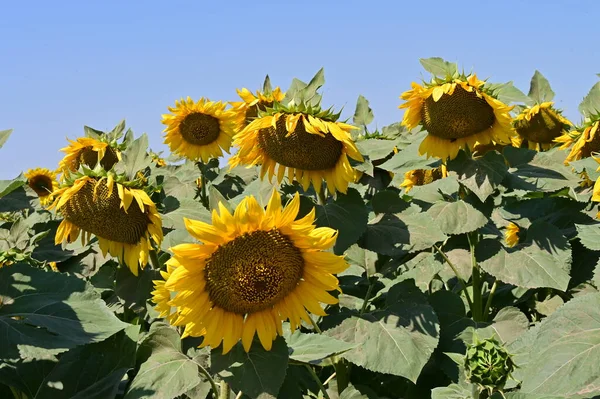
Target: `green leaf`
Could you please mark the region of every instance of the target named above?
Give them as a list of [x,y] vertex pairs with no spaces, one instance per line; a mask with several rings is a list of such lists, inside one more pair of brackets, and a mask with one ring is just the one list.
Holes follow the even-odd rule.
[[76,346],[101,341],[126,327],[106,306],[92,286],[81,279],[61,273],[48,272],[22,264],[0,268],[0,328],[0,358],[5,360],[23,358],[39,358],[65,351]]
[[159,322],[157,327],[152,326],[150,333],[144,340],[140,346],[141,354],[138,354],[138,361],[143,361],[126,394],[124,399],[151,398],[173,398],[189,391],[201,383],[198,367],[190,358],[181,352],[181,343],[179,335],[176,330]]
[[600,250],[600,224],[586,225],[582,225],[576,224],[577,236],[583,245],[588,249],[596,251]]
[[253,399],[273,398],[277,396],[285,378],[288,361],[288,348],[283,337],[277,337],[270,351],[265,351],[258,339],[254,340],[250,351],[246,354],[240,342],[227,354],[223,355],[217,350],[211,351],[211,371],[216,373],[228,383],[234,391],[242,391],[248,396]]
[[289,348],[291,349],[289,357],[296,361],[307,363],[318,363],[324,359],[334,354],[338,354],[344,352],[357,346],[325,335],[317,334],[306,334],[297,330],[291,334],[286,330],[284,333],[284,337]]
[[476,230],[482,227],[487,223],[487,219],[485,215],[468,203],[461,200],[454,202],[441,202],[433,205],[427,212],[433,219],[443,233],[451,235],[468,233]]
[[433,389],[431,399],[473,399],[471,388],[466,386],[454,383],[446,387],[438,387]]
[[[574,188],[578,187],[580,181],[580,177],[572,172],[570,167],[565,166],[563,163],[565,155],[564,152],[556,148],[546,152],[522,151],[523,149],[510,148],[506,147],[503,152],[513,169],[507,176],[509,179],[507,186],[514,189],[522,189],[530,191],[542,191],[549,192],[559,190],[566,187],[570,187]],[[515,163],[514,155],[517,154],[520,159]]]
[[[481,339],[485,339],[495,337],[505,344],[511,343],[528,330],[529,325],[529,321],[526,315],[517,308],[508,306],[508,307],[502,308],[494,318],[490,325],[477,329],[477,334]],[[471,337],[467,337],[464,342],[471,342]]]
[[385,158],[393,154],[394,148],[397,141],[395,140],[390,140],[375,138],[367,138],[369,139],[360,140],[355,143],[360,153],[367,157],[371,160],[380,160]]
[[519,372],[518,376],[522,381],[521,391],[525,393],[548,394],[569,396],[578,394],[590,398],[600,394],[600,333],[600,293],[594,293],[572,299],[541,323],[538,327],[529,351],[530,360]]
[[476,253],[481,267],[487,272],[503,282],[526,288],[548,287],[566,291],[570,278],[569,272],[571,260],[570,246],[567,240],[554,225],[544,222],[535,222],[528,229],[526,242],[510,250],[502,249],[498,241],[491,239],[484,239],[478,244]]
[[199,220],[207,223],[211,223],[211,215],[209,211],[204,208],[200,202],[189,198],[185,198],[178,200],[173,197],[167,197],[164,203],[166,205],[173,202],[173,211],[167,213],[162,216],[163,227],[167,228],[180,229],[186,230],[183,218],[188,218],[194,220]]
[[267,74],[264,81],[262,90],[264,94],[265,93],[270,93],[273,91],[269,75]]
[[154,285],[153,280],[158,280],[162,278],[158,270],[153,269],[149,264],[144,269],[138,271],[138,276],[133,275],[128,267],[121,267],[117,270],[116,277],[116,287],[115,292],[119,298],[123,300],[124,306],[132,310],[137,313],[144,313],[146,309],[146,303],[151,297]]
[[236,207],[245,197],[250,196],[254,196],[260,205],[266,206],[272,195],[273,191],[278,189],[279,184],[273,184],[267,179],[256,179],[248,184],[245,188],[241,195],[239,195],[229,201],[232,207]]
[[227,210],[233,214],[235,209],[231,206],[229,202],[214,185],[210,185],[208,189],[209,202],[211,210],[217,210],[219,213],[219,208],[218,206],[220,202]]
[[360,346],[345,352],[340,356],[355,364],[375,372],[402,376],[415,382],[438,344],[439,330],[438,320],[431,306],[427,304],[425,296],[411,282],[402,282],[392,287],[388,293],[387,309],[365,314],[361,317],[353,316],[344,320],[341,324],[325,332],[327,335],[352,344],[359,344]]
[[447,77],[451,77],[457,73],[458,73],[458,68],[457,64],[448,62],[439,57],[432,57],[419,60],[424,69],[434,75],[434,76],[443,78]]
[[498,99],[506,104],[513,103],[520,103],[531,104],[531,99],[524,94],[523,92],[513,85],[512,81],[501,85],[495,92]]
[[367,276],[371,276],[375,274],[376,270],[375,265],[378,258],[377,253],[359,247],[356,243],[349,248],[345,252],[346,259],[350,265],[358,265],[366,271]]
[[146,134],[144,134],[130,144],[130,146],[122,154],[122,161],[125,166],[125,174],[131,179],[135,179],[138,171],[142,170],[151,165],[152,161],[147,153],[148,147],[148,138]]
[[528,96],[540,104],[548,101],[552,101],[555,95],[555,94],[552,90],[548,81],[540,72],[536,70],[532,78],[530,86],[530,90]]
[[335,254],[341,254],[353,244],[363,233],[367,229],[368,211],[359,193],[355,189],[349,188],[346,194],[338,194],[336,199],[328,203],[324,206],[318,205],[316,208],[316,224],[320,227],[326,226],[338,230],[338,236],[334,248]]
[[588,93],[579,106],[579,110],[585,117],[590,118],[594,117],[600,113],[600,81],[592,87]]
[[26,179],[22,173],[18,177],[12,180],[0,180],[0,198],[5,196],[22,186],[26,184]]
[[469,159],[461,152],[457,158],[449,162],[448,167],[449,172],[456,174],[459,182],[469,189],[483,202],[493,193],[496,188],[502,181],[507,173],[508,168],[505,163],[504,158],[499,154],[495,152],[488,152],[481,158],[475,160]]
[[423,292],[427,291],[432,280],[444,267],[431,252],[422,252],[409,261],[403,264],[402,266],[404,270],[401,273],[393,282],[399,282],[413,279],[418,288]]
[[[415,200],[423,201],[427,203],[434,203],[442,201],[446,201],[448,197],[453,197],[458,191],[460,186],[459,185],[456,176],[449,176],[447,177],[422,186],[414,186],[408,195],[409,195]],[[395,176],[394,180],[396,180]]]
[[372,197],[371,203],[373,210],[376,214],[385,213],[398,213],[403,211],[407,209],[410,204],[402,199],[397,191],[387,190],[383,190],[378,192]]
[[63,397],[87,399],[101,399],[115,397],[120,383],[126,372],[135,366],[135,356],[139,326],[131,326],[101,342],[75,348],[62,356],[57,364],[45,378],[36,394],[34,399],[54,399],[58,397]]
[[356,106],[355,112],[353,118],[353,124],[360,126],[366,126],[370,124],[374,119],[374,115],[372,110],[369,105],[369,101],[361,95],[359,95]]
[[426,134],[422,132],[414,135],[412,144],[411,144],[401,151],[396,154],[389,160],[378,166],[378,168],[392,172],[403,180],[405,172],[416,169],[424,169],[433,167],[439,163],[439,160],[433,158],[429,159],[419,155],[418,148],[422,139]]
[[349,386],[345,388],[341,394],[340,393],[339,399],[369,399],[368,395],[364,395],[351,384],[349,384]]
[[2,148],[5,143],[6,142],[13,131],[13,129],[7,129],[9,130],[4,130],[0,131],[0,148]]

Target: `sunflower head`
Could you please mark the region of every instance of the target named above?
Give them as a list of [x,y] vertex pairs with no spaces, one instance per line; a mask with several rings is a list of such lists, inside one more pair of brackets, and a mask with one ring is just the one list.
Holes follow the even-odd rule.
[[316,90],[324,83],[322,69],[308,85],[296,79],[281,102],[275,101],[271,107],[258,111],[258,117],[246,126],[234,139],[234,143],[240,149],[230,160],[231,168],[241,164],[250,165],[262,165],[261,178],[268,174],[270,180],[276,173],[280,183],[286,174],[290,182],[295,180],[301,182],[306,191],[312,182],[316,190],[320,190],[324,179],[330,192],[347,192],[348,183],[354,181],[355,173],[350,163],[349,158],[362,163],[363,159],[350,135],[350,131],[357,127],[338,121],[340,115],[333,112],[331,108],[325,110],[320,107],[321,98]]
[[414,186],[420,186],[428,184],[447,176],[447,173],[444,166],[440,166],[436,168],[426,169],[421,169],[411,170],[405,173],[404,182],[399,186],[405,188],[407,194]]
[[266,111],[267,108],[271,108],[275,102],[280,102],[284,99],[285,95],[279,87],[272,89],[269,76],[267,75],[264,82],[262,91],[259,90],[254,94],[246,88],[238,89],[237,92],[240,97],[243,101],[237,102],[232,102],[231,104],[238,115],[238,129],[242,129],[255,119],[257,118],[259,111]]
[[46,168],[38,168],[34,169],[30,169],[24,174],[28,181],[29,187],[35,191],[39,198],[42,205],[47,205],[52,201],[54,192],[58,187],[56,173]]
[[584,123],[583,126],[579,127],[572,131],[567,132],[555,139],[556,142],[561,144],[560,149],[565,150],[569,149],[569,153],[565,160],[565,164],[569,164],[570,162],[590,157],[593,153],[600,152],[600,115],[598,119],[590,120]]
[[175,102],[175,107],[167,107],[171,113],[162,115],[162,123],[166,126],[164,143],[168,145],[172,152],[191,160],[196,161],[200,160],[205,163],[212,158],[222,157],[224,151],[229,154],[231,142],[236,126],[236,112],[232,110],[225,110],[227,104],[220,101],[214,102],[204,98],[194,102],[190,97]]
[[534,106],[524,108],[513,121],[513,126],[518,135],[513,141],[513,145],[519,146],[527,145],[529,149],[540,151],[549,149],[555,145],[555,139],[568,132],[572,123],[562,116],[562,112],[553,107],[553,102],[548,101]]
[[256,333],[263,347],[270,351],[274,339],[282,333],[282,321],[289,318],[292,331],[300,326],[301,320],[311,323],[307,311],[319,315],[325,315],[320,303],[335,304],[338,300],[328,292],[339,290],[338,280],[333,274],[345,270],[348,266],[343,257],[326,251],[334,245],[337,233],[330,228],[314,226],[315,214],[314,209],[302,218],[296,220],[300,204],[298,193],[286,207],[282,207],[280,194],[274,191],[265,210],[252,196],[245,198],[231,214],[221,202],[212,215],[212,224],[185,219],[186,227],[190,234],[201,243],[195,244],[180,244],[170,249],[174,255],[167,263],[169,268],[163,276],[166,280],[156,282],[154,296],[158,311],[176,326],[185,326],[184,336],[204,336],[201,346],[217,347],[223,342],[223,352],[227,353],[241,338],[245,351],[250,349],[253,338]]
[[512,108],[501,102],[487,83],[478,79],[475,74],[468,75],[460,74],[453,63],[453,69],[443,77],[434,76],[429,83],[420,84],[413,82],[412,89],[402,94],[400,98],[407,102],[398,107],[406,109],[402,124],[411,130],[420,124],[428,133],[419,149],[419,153],[444,159],[454,159],[460,149],[473,149],[476,144],[509,143],[513,133],[509,112]]
[[55,238],[55,244],[75,241],[81,233],[84,245],[93,234],[98,238],[99,245],[105,256],[109,253],[128,266],[135,276],[138,272],[138,264],[143,268],[148,263],[148,254],[152,247],[152,241],[159,246],[163,236],[161,220],[154,203],[141,185],[141,180],[127,181],[125,177],[109,172],[102,175],[89,176],[78,174],[67,180],[60,189],[55,192],[55,200],[51,207],[56,209],[63,216],[63,220],[59,226]]
[[510,222],[506,228],[505,235],[505,240],[506,244],[510,247],[514,247],[519,241],[519,234],[520,230],[519,226],[514,223]]
[[491,392],[498,389],[502,389],[516,367],[511,355],[501,343],[493,337],[482,340],[474,334],[473,343],[467,346],[464,365],[468,381],[481,387]]

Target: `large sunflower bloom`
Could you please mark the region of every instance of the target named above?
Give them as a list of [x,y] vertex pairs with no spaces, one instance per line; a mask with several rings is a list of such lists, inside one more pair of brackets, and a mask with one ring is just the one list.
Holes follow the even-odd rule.
[[143,268],[147,264],[149,251],[152,247],[150,237],[158,246],[162,240],[162,224],[155,205],[148,195],[141,189],[130,188],[114,181],[110,174],[109,177],[97,179],[85,176],[75,180],[71,186],[62,188],[55,193],[56,199],[51,207],[55,207],[64,217],[58,228],[55,238],[56,245],[64,241],[74,242],[82,231],[82,242],[87,242],[92,234],[96,235],[99,245],[105,256],[109,253],[128,266],[134,275],[138,275],[138,264]]
[[406,109],[403,119],[402,124],[411,130],[420,124],[427,130],[428,134],[419,147],[419,153],[444,159],[454,159],[461,148],[468,149],[473,149],[476,144],[503,143],[510,143],[510,138],[513,134],[509,112],[513,107],[505,104],[486,92],[483,87],[485,83],[473,75],[463,78],[457,78],[445,83],[422,86],[417,83],[412,82],[412,89],[405,92],[400,97],[407,102],[398,107]]
[[255,96],[252,92],[245,88],[236,90],[238,94],[243,101],[239,102],[230,102],[238,116],[238,125],[241,129],[254,120],[258,115],[258,111],[264,111],[268,108],[272,107],[274,103],[282,101],[285,95],[278,86],[272,91],[257,91]]
[[301,184],[306,191],[312,182],[318,192],[324,179],[330,192],[339,191],[345,193],[349,183],[355,180],[355,170],[351,167],[348,157],[362,163],[363,158],[352,139],[349,132],[356,127],[343,123],[321,118],[300,112],[289,113],[278,112],[273,115],[263,116],[254,120],[235,137],[234,144],[240,147],[239,152],[230,159],[231,168],[241,164],[253,165],[262,164],[261,179],[268,173],[269,180],[275,175],[277,167],[277,181],[281,182],[286,172],[290,182],[297,179]]
[[[178,317],[172,324],[185,327],[183,336],[204,336],[201,346],[217,347],[223,342],[223,353],[227,353],[241,338],[244,350],[249,351],[255,332],[265,350],[271,350],[273,339],[282,334],[282,321],[289,318],[292,331],[300,326],[301,320],[311,323],[307,311],[322,316],[326,315],[320,303],[335,304],[338,300],[327,292],[339,290],[338,279],[332,274],[342,272],[348,266],[343,257],[325,251],[333,246],[336,239],[336,231],[326,227],[314,228],[315,208],[303,218],[295,220],[299,210],[300,198],[298,193],[286,207],[282,208],[279,192],[274,191],[265,211],[252,196],[244,198],[232,214],[220,202],[219,211],[213,210],[211,224],[185,219],[186,227],[191,235],[203,244],[183,244],[170,248],[174,255],[167,263],[173,269],[163,287],[157,285],[154,296],[162,315],[174,314],[166,306],[173,306]],[[170,291],[170,296],[163,289]]]
[[57,190],[58,186],[56,179],[56,173],[46,168],[37,168],[35,169],[30,169],[24,174],[28,181],[29,187],[33,189],[39,197],[41,205],[45,206],[51,202],[53,198],[53,193]]
[[224,151],[228,154],[236,125],[236,113],[231,110],[225,110],[227,103],[215,102],[202,98],[196,102],[188,97],[175,102],[175,107],[167,107],[172,114],[163,114],[162,123],[166,125],[164,143],[168,145],[172,152],[194,161],[201,160],[206,163],[209,159],[221,157]]
[[407,193],[415,186],[421,186],[429,184],[437,180],[447,177],[447,172],[445,166],[441,166],[436,168],[426,169],[418,169],[412,170],[405,172],[404,179],[403,183],[399,186],[405,188],[405,192]]
[[564,150],[571,148],[569,153],[565,160],[565,164],[591,156],[593,152],[600,152],[600,120],[596,120],[585,124],[582,128],[575,131],[566,133],[555,139],[556,142],[561,143],[560,149]]
[[108,143],[89,137],[80,137],[75,140],[67,140],[70,142],[69,146],[62,148],[61,151],[66,153],[65,157],[59,162],[59,171],[63,173],[63,178],[68,177],[69,174],[78,170],[82,163],[93,170],[99,161],[100,165],[107,171],[111,169],[121,158],[120,151],[112,147]]
[[513,125],[518,135],[512,139],[513,145],[520,147],[526,142],[529,149],[540,151],[549,149],[556,145],[555,139],[566,133],[572,123],[562,116],[560,112],[552,107],[553,102],[545,102],[524,109],[513,121]]

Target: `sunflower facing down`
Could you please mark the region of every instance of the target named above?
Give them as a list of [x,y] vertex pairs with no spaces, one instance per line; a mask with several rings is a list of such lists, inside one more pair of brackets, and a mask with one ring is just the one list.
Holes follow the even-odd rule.
[[257,117],[259,111],[264,111],[268,108],[273,106],[274,103],[282,101],[285,95],[278,86],[272,91],[267,90],[263,91],[257,91],[255,95],[247,89],[236,90],[238,94],[243,101],[239,102],[230,102],[238,116],[239,129],[243,128]]
[[163,114],[162,123],[167,126],[164,131],[165,135],[164,143],[168,145],[172,152],[191,160],[196,161],[200,160],[205,163],[211,159],[221,157],[224,151],[229,154],[232,138],[235,132],[237,117],[236,112],[232,110],[225,110],[227,103],[215,102],[202,98],[196,102],[188,97],[175,102],[175,107],[167,107],[172,114]]
[[445,166],[441,165],[440,167],[428,169],[419,169],[407,171],[404,176],[405,181],[399,186],[405,188],[405,192],[407,193],[415,186],[421,186],[426,185],[442,178],[447,177],[447,172]]
[[73,243],[82,233],[82,242],[86,243],[93,233],[98,239],[99,245],[105,256],[109,253],[128,266],[134,275],[138,275],[138,265],[144,268],[148,261],[149,250],[152,249],[151,238],[158,246],[162,240],[162,224],[155,205],[148,195],[142,189],[130,188],[114,181],[111,174],[107,177],[95,178],[84,176],[77,179],[69,186],[60,189],[55,193],[56,201],[51,205],[65,217],[57,229],[55,240],[57,245],[65,241]]
[[38,168],[34,169],[30,169],[23,175],[27,178],[29,187],[35,191],[39,198],[42,206],[48,205],[53,199],[53,193],[57,190],[58,186],[56,179],[56,173],[46,168]]
[[234,144],[241,148],[229,161],[232,168],[240,164],[252,165],[262,164],[261,179],[268,173],[269,181],[276,173],[279,184],[287,173],[290,182],[295,180],[300,182],[306,191],[312,182],[317,192],[320,188],[324,179],[331,194],[337,190],[345,194],[349,183],[354,181],[356,174],[349,161],[348,157],[362,163],[363,158],[352,139],[349,132],[357,127],[335,121],[336,117],[322,112],[321,117],[301,112],[290,112],[282,111],[255,119],[235,137]]
[[295,220],[299,211],[300,199],[298,193],[286,207],[282,208],[280,194],[274,190],[265,211],[252,196],[244,198],[232,215],[221,202],[212,215],[212,224],[185,219],[187,231],[202,244],[180,244],[170,249],[174,255],[167,263],[173,270],[166,277],[164,285],[157,283],[154,298],[161,314],[167,317],[178,315],[172,325],[185,326],[184,336],[204,336],[201,346],[217,347],[223,343],[223,353],[227,353],[241,339],[244,349],[249,352],[255,333],[265,349],[270,350],[274,339],[282,333],[282,321],[289,318],[292,331],[300,326],[301,320],[311,323],[307,311],[322,316],[326,315],[320,303],[335,304],[338,300],[327,292],[339,290],[338,280],[333,274],[343,272],[348,266],[343,257],[325,251],[333,246],[337,235],[336,231],[326,227],[314,228],[315,208],[301,219]]
[[484,86],[485,82],[478,80],[475,74],[467,77],[463,75],[457,78],[440,81],[434,78],[433,83],[422,86],[417,83],[412,82],[412,89],[403,93],[400,98],[407,102],[398,107],[406,109],[402,124],[411,130],[418,125],[422,125],[428,134],[419,147],[419,154],[441,158],[442,160],[453,159],[457,156],[460,149],[473,149],[476,144],[486,145],[491,143],[504,144],[510,143],[510,138],[513,134],[509,112],[513,107],[503,103],[487,92]]
[[544,102],[524,109],[513,121],[513,126],[518,135],[512,138],[513,146],[520,147],[526,143],[529,149],[540,151],[549,149],[556,145],[555,139],[564,134],[566,134],[572,123],[562,116],[559,110],[554,109],[553,102]]
[[121,158],[121,154],[119,150],[111,146],[107,143],[90,137],[80,137],[75,140],[67,140],[70,142],[69,146],[62,148],[61,151],[66,153],[65,157],[59,162],[59,171],[63,173],[62,178],[63,180],[69,176],[71,172],[77,171],[82,163],[92,170],[99,162],[103,169],[109,171]]
[[596,120],[588,122],[582,127],[574,131],[566,133],[554,140],[558,143],[561,143],[560,149],[564,150],[571,148],[569,153],[565,160],[565,164],[569,164],[570,162],[589,157],[595,152],[600,152],[600,120]]

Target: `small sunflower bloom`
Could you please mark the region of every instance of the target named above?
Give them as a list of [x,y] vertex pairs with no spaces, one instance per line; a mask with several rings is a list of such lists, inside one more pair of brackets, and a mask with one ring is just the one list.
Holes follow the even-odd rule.
[[505,235],[505,240],[506,244],[510,247],[513,247],[518,244],[519,240],[519,236],[518,236],[520,229],[516,224],[511,222],[506,228]]
[[168,145],[172,152],[193,161],[200,160],[206,164],[211,158],[217,158],[223,156],[223,151],[229,152],[236,125],[236,115],[234,111],[225,109],[227,104],[220,101],[214,102],[204,98],[194,102],[190,97],[176,101],[175,107],[167,107],[171,113],[162,115],[162,123],[166,126],[164,143]]
[[58,170],[62,173],[63,180],[73,172],[76,172],[82,164],[93,170],[99,162],[104,170],[109,171],[121,158],[121,154],[119,150],[111,146],[106,142],[89,137],[80,137],[74,140],[67,139],[70,144],[59,151],[66,152],[65,157],[60,161]]
[[35,191],[39,198],[42,206],[45,206],[51,203],[53,199],[53,193],[58,189],[58,185],[56,173],[46,168],[37,168],[33,169],[29,169],[24,175],[27,179],[29,187]]
[[328,292],[340,290],[336,274],[348,268],[345,258],[326,251],[335,244],[337,232],[327,227],[315,228],[315,209],[296,221],[300,205],[300,198],[298,194],[283,208],[278,191],[274,191],[265,210],[253,196],[246,197],[231,214],[221,202],[212,214],[212,224],[185,219],[187,231],[201,243],[181,244],[170,249],[174,255],[167,263],[164,286],[160,281],[155,285],[154,298],[158,310],[163,316],[171,319],[173,325],[185,327],[183,336],[204,336],[201,346],[217,347],[223,344],[223,353],[229,352],[234,345],[241,340],[245,351],[249,351],[256,334],[265,350],[271,350],[273,339],[282,334],[282,321],[289,319],[291,330],[297,329],[303,321],[310,323],[309,312],[321,316],[326,315],[320,303],[335,304],[339,301]]
[[569,153],[564,161],[567,166],[570,162],[590,157],[592,153],[600,151],[600,120],[590,121],[580,128],[570,132],[568,132],[556,138],[555,141],[561,144],[560,149],[565,150],[570,149]]
[[285,96],[285,93],[281,91],[280,87],[277,87],[273,90],[256,91],[255,95],[249,89],[244,88],[236,90],[238,95],[244,101],[236,102],[231,102],[231,104],[238,116],[238,125],[241,130],[251,122],[258,117],[259,111],[265,112],[267,108],[271,108],[275,102],[281,102]]
[[440,167],[428,169],[418,169],[412,170],[405,172],[403,184],[402,182],[399,186],[405,188],[405,192],[408,193],[415,186],[421,186],[426,185],[435,181],[443,178],[447,176],[447,171],[446,173],[445,167],[441,166]]
[[513,134],[509,112],[513,107],[506,105],[485,89],[485,83],[472,74],[442,81],[434,79],[432,83],[423,86],[413,81],[412,89],[403,93],[400,98],[406,102],[398,107],[405,110],[402,125],[411,130],[421,124],[428,133],[419,148],[420,155],[425,154],[429,157],[436,157],[443,160],[453,159],[457,156],[460,149],[467,149],[472,150],[478,144],[482,145],[510,143],[510,139]]
[[567,134],[572,123],[561,115],[561,112],[553,107],[554,102],[544,102],[530,107],[525,108],[513,121],[513,126],[518,135],[512,138],[513,146],[520,147],[526,144],[529,149],[539,151],[547,150],[556,145],[556,139],[561,136]]

